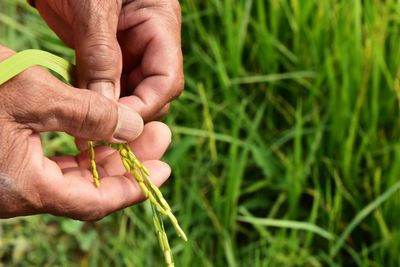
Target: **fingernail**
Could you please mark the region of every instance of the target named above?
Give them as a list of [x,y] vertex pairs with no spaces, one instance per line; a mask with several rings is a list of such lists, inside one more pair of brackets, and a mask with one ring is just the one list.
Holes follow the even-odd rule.
[[133,140],[138,137],[141,133],[143,129],[143,120],[140,115],[128,107],[118,103],[118,124],[113,136],[114,142],[119,143],[125,143]]
[[112,82],[104,81],[95,81],[97,82],[92,82],[88,84],[88,89],[96,92],[114,101],[116,100],[114,91],[115,91],[114,85]]

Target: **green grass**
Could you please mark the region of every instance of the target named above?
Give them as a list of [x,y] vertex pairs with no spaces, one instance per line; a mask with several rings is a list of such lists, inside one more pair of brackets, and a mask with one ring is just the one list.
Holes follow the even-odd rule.
[[[172,165],[173,175],[162,189],[189,237],[189,243],[180,242],[168,227],[177,266],[400,266],[400,63],[400,4],[394,0],[381,1],[255,0],[183,0],[183,48],[185,57],[186,91],[173,105],[165,121],[173,129],[173,142],[165,159]],[[161,266],[162,260],[155,235],[146,231],[151,223],[151,209],[142,204],[117,213],[95,223],[85,223],[49,216],[36,216],[0,221],[0,265],[33,266]],[[71,59],[73,52],[65,49],[23,0],[5,0],[0,3],[0,42],[15,49],[41,48]],[[62,134],[48,134],[43,137],[48,154],[76,152],[69,137]]]

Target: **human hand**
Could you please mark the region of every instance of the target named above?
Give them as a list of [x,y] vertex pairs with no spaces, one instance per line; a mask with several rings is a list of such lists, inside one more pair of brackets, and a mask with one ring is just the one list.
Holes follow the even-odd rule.
[[[31,214],[48,213],[83,220],[94,220],[99,219],[112,212],[139,202],[143,197],[140,190],[132,178],[127,175],[116,151],[108,147],[96,147],[96,160],[101,181],[101,188],[96,188],[93,184],[88,155],[86,151],[77,156],[48,158],[43,155],[39,132],[50,131],[64,131],[80,138],[117,142],[134,140],[131,144],[137,156],[151,172],[151,178],[158,187],[168,178],[170,171],[169,166],[159,160],[170,143],[170,133],[168,128],[160,122],[149,123],[143,128],[143,122],[140,115],[126,107],[96,93],[71,87],[61,82],[44,69],[35,66],[27,70],[0,86],[0,219]],[[0,61],[12,55],[12,51],[0,46]]]
[[36,0],[36,6],[42,16],[48,24],[65,43],[74,49],[76,53],[78,74],[78,86],[96,91],[112,99],[117,99],[122,96],[120,101],[136,111],[147,121],[158,119],[164,116],[168,110],[169,102],[180,94],[184,85],[180,31],[181,25],[181,12],[178,0],[119,0],[115,1],[103,0],[85,0],[79,1],[57,0]]

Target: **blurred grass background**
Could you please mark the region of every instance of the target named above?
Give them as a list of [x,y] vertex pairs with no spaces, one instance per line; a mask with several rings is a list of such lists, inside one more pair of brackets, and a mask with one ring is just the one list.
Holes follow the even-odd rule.
[[[189,242],[185,244],[176,238],[171,227],[167,226],[177,266],[400,266],[400,123],[400,2],[393,0],[348,1],[330,0],[183,0],[183,49],[185,58],[186,90],[173,105],[165,121],[173,130],[173,142],[165,158],[172,166],[172,178],[162,187],[189,237]],[[163,266],[163,261],[153,232],[149,206],[140,204],[93,223],[86,223],[50,216],[33,216],[0,221],[0,266]],[[2,0],[0,4],[0,42],[14,49],[41,48],[73,60],[73,52],[65,48],[43,23],[34,10],[27,6],[23,0]],[[55,133],[42,136],[47,154],[76,152],[69,136]]]

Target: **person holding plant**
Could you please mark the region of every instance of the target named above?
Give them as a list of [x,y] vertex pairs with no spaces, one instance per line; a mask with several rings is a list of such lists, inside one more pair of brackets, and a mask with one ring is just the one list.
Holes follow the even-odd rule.
[[[171,135],[167,125],[154,121],[163,117],[168,110],[170,101],[180,94],[184,85],[180,38],[181,12],[178,0],[119,0],[115,1],[103,0],[37,0],[32,2],[46,22],[65,43],[75,50],[77,67],[77,88],[66,85],[42,68],[32,67],[0,87],[0,218],[43,213],[48,213],[83,220],[97,220],[111,213],[140,201],[143,197],[134,181],[127,177],[117,152],[107,147],[97,147],[96,155],[102,186],[98,189],[93,186],[88,155],[85,151],[74,157],[63,157],[47,158],[43,155],[39,133],[45,131],[64,131],[76,137],[78,147],[83,148],[84,140],[106,141],[116,143],[130,142],[137,155],[151,171],[151,179],[160,186],[170,175],[169,166],[159,160],[170,143]],[[0,62],[14,54],[10,49],[0,46]]]

